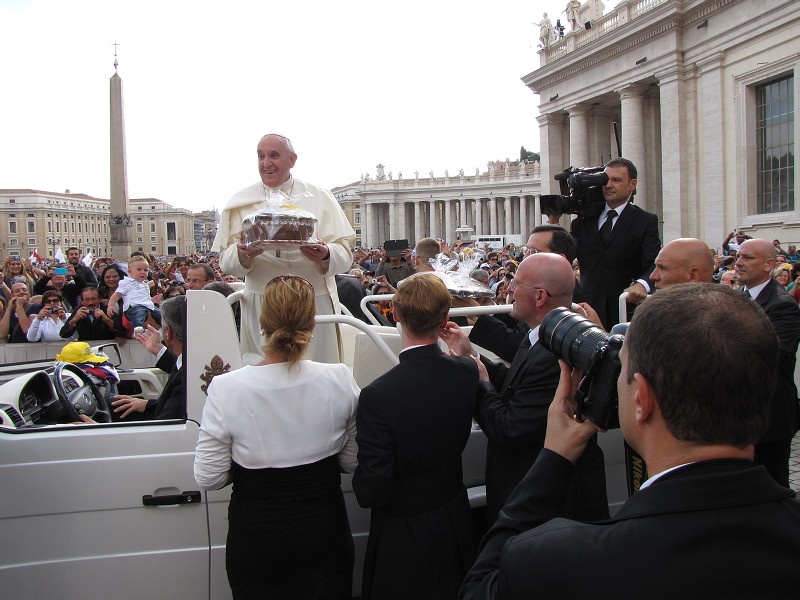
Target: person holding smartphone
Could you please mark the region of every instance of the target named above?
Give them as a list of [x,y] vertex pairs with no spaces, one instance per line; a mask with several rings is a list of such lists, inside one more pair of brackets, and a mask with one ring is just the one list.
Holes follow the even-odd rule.
[[55,290],[60,295],[62,304],[66,313],[71,313],[74,307],[78,306],[80,292],[87,284],[81,275],[77,274],[72,263],[52,265],[45,276],[41,278],[34,286],[34,295],[40,295],[49,290]]

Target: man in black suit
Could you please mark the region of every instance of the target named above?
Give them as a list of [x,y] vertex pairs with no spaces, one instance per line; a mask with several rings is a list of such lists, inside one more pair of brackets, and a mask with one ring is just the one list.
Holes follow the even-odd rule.
[[403,280],[393,305],[404,349],[400,355],[400,363],[361,391],[357,416],[358,466],[353,476],[353,488],[360,506],[372,508],[369,537],[364,568],[362,594],[364,598],[454,598],[465,575],[474,560],[477,543],[463,479],[461,455],[470,435],[474,402],[478,391],[478,371],[472,359],[445,355],[438,345],[439,330],[446,324],[452,299],[441,279],[431,274],[415,274]]
[[[532,465],[543,446],[548,407],[558,384],[559,368],[556,357],[538,341],[539,325],[549,311],[558,307],[570,307],[575,279],[570,263],[564,257],[550,253],[536,253],[523,260],[511,285],[516,296],[511,315],[525,323],[532,329],[521,345],[509,368],[482,358],[479,365],[482,393],[476,405],[474,416],[488,438],[486,469],[487,515],[490,524],[494,522],[500,509],[514,488]],[[572,492],[565,507],[566,514],[582,518],[603,518],[608,516],[603,453],[592,440],[578,464],[572,483]],[[442,332],[442,337],[456,354],[465,355],[474,353],[468,338],[454,323],[448,323],[447,329]]]
[[335,275],[339,302],[349,310],[352,316],[369,324],[370,322],[361,308],[360,303],[363,298],[368,294],[362,283],[363,274],[360,279],[355,276],[355,273],[362,273],[355,269],[350,271],[348,275],[340,274]]
[[[469,337],[471,342],[494,353],[502,359],[511,362],[523,338],[529,330],[526,324],[516,322],[509,314],[497,315],[482,315],[475,319]],[[576,257],[576,247],[574,239],[566,230],[557,225],[542,225],[534,228],[523,251],[526,256],[542,252],[559,254],[572,264]],[[576,303],[584,303],[585,299],[580,283],[576,281],[572,301]]]
[[[186,295],[179,295],[162,302],[160,307],[162,318],[161,330],[157,330],[148,325],[149,333],[140,333],[137,337],[157,358],[156,367],[170,373],[169,377],[158,399],[145,399],[126,396],[116,396],[112,404],[113,410],[123,419],[134,413],[143,413],[146,419],[184,419],[186,415],[186,403],[183,382],[182,348],[184,336],[184,325],[186,313]],[[159,335],[165,347],[160,346]]]
[[80,307],[75,310],[60,331],[60,337],[69,338],[77,331],[79,341],[107,340],[119,337],[125,337],[126,333],[118,314],[113,318],[109,317],[100,307],[99,300],[99,293],[96,287],[90,286],[82,289],[80,295]]
[[[609,181],[603,189],[606,204],[599,216],[575,219],[572,223],[571,232],[577,243],[577,255],[581,276],[581,283],[587,302],[595,309],[607,331],[619,321],[618,297],[624,291],[629,292],[628,301],[635,304],[644,299],[652,287],[649,278],[660,244],[657,216],[643,210],[632,203],[637,183],[637,169],[630,160],[620,158],[610,162],[604,167]],[[556,219],[561,215],[551,215]]]
[[[798,400],[794,377],[796,354],[800,337],[800,309],[795,301],[771,276],[776,260],[776,249],[769,241],[761,239],[749,239],[740,245],[735,266],[738,282],[743,286],[743,290],[763,309],[773,326],[779,340],[779,353],[777,381],[772,399],[770,427],[755,446],[755,461],[765,466],[778,483],[789,488],[789,469],[788,465],[792,438],[798,430]],[[742,367],[753,368],[748,364]]]
[[92,269],[81,261],[80,250],[76,247],[71,247],[67,249],[67,257],[68,263],[72,265],[75,275],[79,276],[87,285],[93,286],[97,286],[98,284],[96,276]]
[[[776,484],[763,467],[753,462],[753,446],[768,426],[769,401],[764,392],[774,378],[779,346],[768,320],[755,305],[726,286],[698,283],[677,285],[661,290],[637,309],[625,339],[618,382],[620,424],[626,440],[646,459],[651,476],[611,520],[590,524],[558,518],[576,460],[597,429],[591,422],[574,420],[574,391],[578,381],[562,361],[560,384],[550,409],[544,451],[509,499],[497,523],[484,538],[480,556],[465,579],[461,599],[520,598],[592,598],[597,600],[642,597],[655,600],[678,598],[792,598],[797,596],[796,570],[800,547],[800,504],[793,500],[794,492]],[[710,350],[716,356],[741,356],[748,364],[733,377],[725,360],[707,360]]]

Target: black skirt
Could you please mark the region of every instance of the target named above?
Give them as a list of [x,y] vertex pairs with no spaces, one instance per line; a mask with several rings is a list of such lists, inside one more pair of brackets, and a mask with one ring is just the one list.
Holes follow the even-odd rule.
[[342,491],[337,456],[333,455],[314,463],[294,467],[251,470],[232,464],[233,488],[229,512],[229,531],[227,540],[226,565],[229,582],[235,599],[351,599],[354,549]]

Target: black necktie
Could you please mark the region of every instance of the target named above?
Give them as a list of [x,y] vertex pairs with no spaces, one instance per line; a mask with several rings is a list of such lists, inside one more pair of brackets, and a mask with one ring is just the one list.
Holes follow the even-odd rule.
[[516,354],[509,368],[508,373],[512,376],[524,361],[532,346],[530,339],[530,335],[526,334],[520,345]]
[[613,219],[617,216],[617,212],[613,209],[608,211],[605,220],[599,231],[600,239],[604,244],[608,243],[611,235],[613,224]]
[[751,299],[752,299],[752,296],[749,290],[747,289],[743,289],[742,292],[744,295]]

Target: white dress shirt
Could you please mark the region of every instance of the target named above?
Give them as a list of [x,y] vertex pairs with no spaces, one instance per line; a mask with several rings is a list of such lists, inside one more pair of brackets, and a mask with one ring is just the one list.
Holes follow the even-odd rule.
[[281,468],[309,464],[338,453],[340,468],[351,473],[357,464],[356,425],[356,412],[360,390],[348,368],[342,364],[327,364],[303,360],[290,367],[288,363],[244,367],[236,371],[215,377],[210,386],[204,410],[194,466],[195,478],[202,489],[217,489],[227,484],[232,461],[247,469]]

